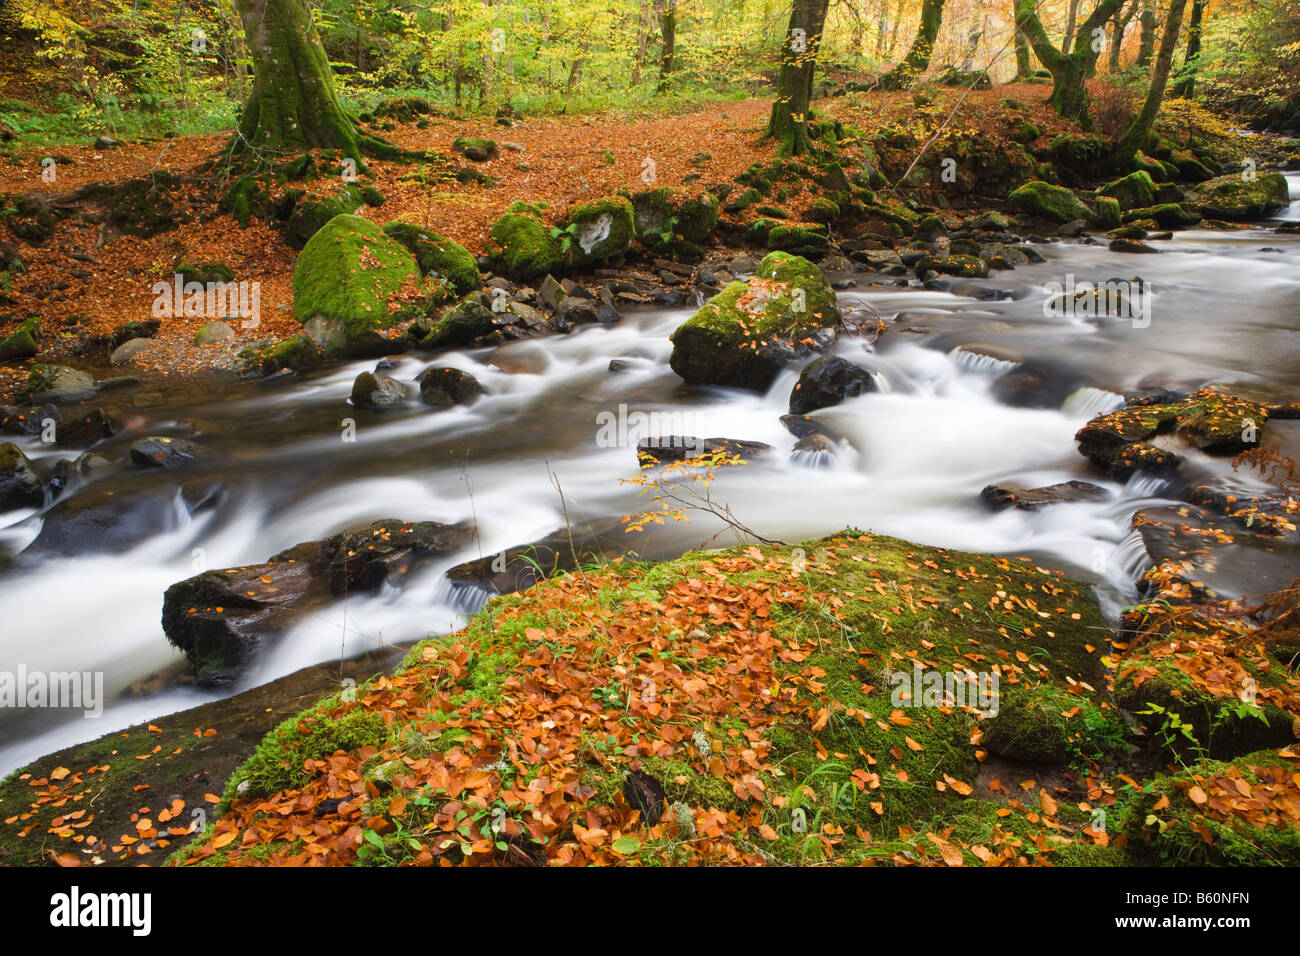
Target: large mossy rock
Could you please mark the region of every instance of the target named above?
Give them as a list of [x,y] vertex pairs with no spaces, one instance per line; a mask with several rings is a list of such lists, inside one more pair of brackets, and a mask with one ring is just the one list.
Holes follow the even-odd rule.
[[672,334],[671,368],[688,383],[729,386],[764,391],[782,369],[804,354],[826,348],[836,340],[842,321],[833,290],[820,270],[808,260],[782,252],[767,254],[749,282],[731,282]]
[[1155,183],[1147,171],[1137,171],[1103,186],[1097,192],[1099,196],[1111,197],[1118,200],[1123,211],[1155,205],[1157,191]]
[[361,356],[383,354],[393,349],[393,340],[387,333],[404,318],[400,310],[390,309],[390,301],[406,285],[418,283],[421,275],[415,257],[404,246],[384,234],[376,224],[357,216],[339,215],[313,236],[298,258],[293,278],[294,315],[332,356]]
[[1089,220],[1094,214],[1071,190],[1036,180],[1022,185],[1011,193],[1008,198],[1023,213],[1061,224],[1078,220]]
[[513,206],[511,211],[499,218],[490,228],[490,237],[499,249],[498,255],[508,275],[519,282],[561,270],[563,259],[560,241],[533,211]]
[[400,243],[412,253],[424,275],[446,280],[456,295],[462,296],[478,289],[481,284],[481,278],[475,258],[467,249],[454,241],[439,234],[408,223],[393,221],[383,227],[384,234]]
[[[524,580],[503,581],[502,591],[535,583],[527,592],[498,598],[461,631],[422,642],[395,674],[284,723],[228,782],[218,826],[185,849],[178,862],[286,861],[303,851],[277,833],[263,836],[269,799],[275,814],[309,807],[303,818],[339,833],[345,820],[384,816],[396,796],[409,806],[402,829],[376,826],[376,840],[331,840],[317,863],[439,865],[910,865],[1102,862],[1092,836],[1083,832],[1090,815],[1047,786],[997,771],[982,775],[989,749],[981,741],[1000,704],[1014,692],[1028,707],[1057,712],[1069,750],[1050,754],[1054,768],[1106,749],[1121,726],[1107,700],[1102,655],[1094,644],[1107,628],[1086,584],[1020,560],[930,548],[853,530],[789,549],[751,546],[695,552],[659,564],[608,562],[628,546],[575,555],[582,571],[551,576],[576,551],[572,532],[517,560]],[[505,819],[505,837],[471,856],[446,837],[457,807],[412,797],[469,762],[485,767],[476,797],[488,806],[508,797],[514,778],[491,769],[513,740],[539,739],[538,748],[518,747],[519,775],[541,778],[555,794],[543,808],[522,803]],[[367,777],[371,803],[359,807],[324,798],[343,773]],[[977,786],[1000,772],[1015,795]],[[669,651],[656,649],[653,634],[671,628]],[[482,558],[480,565],[517,562],[512,553]],[[465,847],[488,821],[467,823]],[[599,729],[599,753],[588,754],[593,725]],[[329,761],[309,759],[328,740]]]
[[1200,200],[1202,214],[1208,218],[1237,221],[1263,218],[1287,206],[1290,202],[1287,181],[1281,173],[1266,173],[1257,175],[1253,181],[1245,181],[1240,174],[1233,174],[1212,179],[1202,183],[1195,188]]
[[624,197],[613,196],[573,206],[565,217],[563,226],[569,246],[564,251],[570,265],[580,267],[607,260],[631,249],[634,233],[634,215],[632,203]]
[[708,192],[694,193],[671,186],[632,193],[631,200],[634,210],[634,227],[636,240],[650,252],[669,253],[680,250],[690,251],[705,241],[717,227],[720,209],[718,199]]

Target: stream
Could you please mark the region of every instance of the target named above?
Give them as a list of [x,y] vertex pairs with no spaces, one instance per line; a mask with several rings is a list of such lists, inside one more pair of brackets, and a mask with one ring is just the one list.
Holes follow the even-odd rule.
[[[1036,246],[1048,260],[978,280],[945,280],[946,290],[860,283],[840,295],[876,309],[888,327],[879,340],[842,337],[835,352],[872,370],[878,390],[812,414],[846,442],[823,468],[790,458],[795,439],[780,422],[798,373],[786,372],[764,396],[725,388],[688,389],[668,366],[669,336],[694,308],[629,310],[617,325],[437,356],[436,363],[472,372],[490,393],[472,405],[435,412],[417,399],[389,412],[363,412],[347,404],[354,378],[375,361],[348,362],[291,382],[207,384],[149,396],[140,387],[103,393],[102,403],[125,427],[95,450],[115,462],[63,496],[55,508],[112,496],[143,505],[125,509],[112,548],[30,551],[0,566],[0,670],[103,672],[105,704],[98,719],[62,710],[0,710],[0,774],[51,751],[275,679],[305,666],[456,629],[477,606],[444,577],[449,566],[543,537],[566,524],[645,510],[636,487],[619,481],[636,475],[635,432],[614,443],[601,440],[600,416],[653,412],[672,432],[766,442],[776,451],[745,466],[720,471],[711,494],[763,537],[797,542],[852,526],[934,546],[1026,556],[1091,582],[1108,616],[1130,602],[1147,557],[1129,524],[1136,509],[1170,503],[1164,482],[1139,475],[1123,485],[1099,477],[1075,448],[1073,435],[1091,417],[1120,406],[1124,390],[1214,384],[1258,401],[1300,401],[1300,237],[1261,227],[1233,232],[1187,231],[1157,245],[1161,255],[1123,255],[1068,239]],[[242,684],[217,690],[175,684],[135,697],[127,689],[181,660],[159,624],[164,589],[202,570],[256,564],[295,544],[386,518],[477,522],[478,541],[421,569],[401,588],[350,597],[311,614],[268,648]],[[1152,293],[1150,323],[1045,315],[1046,286],[1069,275],[1093,281],[1141,276]],[[1082,479],[1106,488],[1106,499],[992,513],[978,499],[984,485],[1007,480],[1034,487]],[[214,455],[182,474],[133,467],[125,452],[131,442],[145,435],[192,436]],[[1019,360],[1044,367],[1059,399],[1047,408],[1012,407],[996,399],[991,386]],[[658,528],[653,541],[662,554],[736,543],[719,521],[695,517]],[[1180,448],[1190,480],[1217,480],[1248,493],[1266,486],[1222,460]],[[18,554],[37,538],[47,509],[0,513],[0,553]],[[1300,455],[1300,421],[1269,423],[1264,438]],[[24,436],[11,439],[46,467],[75,453]],[[387,374],[408,383],[434,360],[417,354],[398,358]],[[184,502],[217,487],[214,505],[191,511]],[[1287,174],[1293,200],[1300,196],[1300,173]],[[1300,220],[1300,200],[1277,218]],[[355,441],[345,441],[344,418],[355,421]],[[1240,575],[1240,593],[1253,593],[1251,574]]]

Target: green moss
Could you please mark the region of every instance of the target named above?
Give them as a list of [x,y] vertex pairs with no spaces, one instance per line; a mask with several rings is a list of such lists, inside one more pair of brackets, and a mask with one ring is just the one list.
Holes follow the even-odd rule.
[[984,741],[991,751],[1011,759],[1035,763],[1084,765],[1086,761],[1124,754],[1127,727],[1111,704],[1050,684],[1043,684],[1032,687],[1012,687],[1000,697],[998,715],[988,722]]
[[490,237],[497,246],[506,271],[511,278],[522,281],[559,270],[563,261],[560,239],[553,236],[538,216],[527,212],[510,212],[499,218],[490,228]]
[[942,256],[927,256],[917,261],[914,267],[918,276],[923,276],[928,272],[971,278],[983,278],[989,275],[989,265],[987,261],[975,255],[963,254]]
[[38,317],[31,317],[20,324],[0,342],[0,361],[36,356],[38,349],[38,341],[42,335],[42,327]]
[[206,263],[190,264],[183,261],[175,267],[175,272],[181,276],[183,283],[197,282],[205,285],[209,283],[219,284],[233,282],[235,278],[234,270],[221,263]]
[[367,746],[381,747],[389,736],[381,715],[343,703],[335,696],[324,700],[307,712],[284,721],[264,739],[252,756],[230,777],[223,798],[225,806],[237,796],[252,798],[269,796],[283,790],[296,789],[305,785],[314,776],[302,767],[305,761],[323,759],[339,751],[355,751]]
[[580,267],[605,260],[630,250],[634,235],[634,207],[626,197],[612,196],[581,204],[571,208],[565,218],[563,228],[567,257],[573,266]]
[[1153,221],[1161,227],[1168,229],[1179,229],[1187,227],[1194,221],[1194,217],[1181,206],[1175,203],[1164,203],[1144,208],[1133,209],[1123,217],[1125,222],[1134,222],[1148,220]]
[[769,249],[787,252],[793,255],[803,257],[818,257],[824,254],[829,245],[829,239],[825,232],[825,226],[775,225],[767,234],[767,245]]
[[457,295],[464,295],[478,289],[482,282],[475,257],[463,246],[441,235],[405,222],[393,221],[383,226],[383,233],[400,243],[414,255],[421,272],[427,276],[435,276],[446,280]]
[[1116,198],[1105,196],[1098,196],[1096,200],[1097,211],[1088,223],[1092,228],[1111,229],[1118,227],[1122,223],[1120,202]]
[[[1221,809],[1239,801],[1239,791],[1224,797],[1214,793],[1214,781],[1241,780],[1249,789],[1291,778],[1296,764],[1278,756],[1275,749],[1247,754],[1229,763],[1211,760],[1199,761],[1187,769],[1158,777],[1144,788],[1129,807],[1120,825],[1132,852],[1144,862],[1185,865],[1238,866],[1300,866],[1300,829],[1276,815],[1257,810],[1250,815],[1239,812],[1224,813]],[[1192,800],[1189,794],[1194,784],[1209,798],[1203,805]],[[1155,809],[1164,800],[1168,804]]]
[[334,218],[312,237],[298,258],[293,277],[294,316],[303,323],[318,317],[343,323],[349,341],[356,341],[390,328],[402,316],[389,310],[389,301],[408,282],[418,280],[419,268],[413,255],[400,244],[387,236],[375,224],[356,216],[342,215]]
[[1026,214],[1040,217],[1058,223],[1065,223],[1080,219],[1085,220],[1092,218],[1092,211],[1068,189],[1037,180],[1026,183],[1010,193],[1008,199]]
[[1150,174],[1143,169],[1106,184],[1097,191],[1098,195],[1117,199],[1122,210],[1126,211],[1132,209],[1151,206],[1155,203],[1156,186]]
[[672,252],[684,245],[697,245],[705,241],[718,225],[719,201],[710,193],[695,193],[671,187],[662,188],[638,192],[630,196],[634,211],[634,231],[637,241],[651,251]]
[[1209,218],[1228,220],[1244,220],[1261,218],[1286,206],[1289,201],[1289,192],[1285,177],[1279,173],[1260,173],[1251,181],[1244,180],[1241,174],[1227,175],[1201,183],[1196,190],[1200,198],[1202,214]]

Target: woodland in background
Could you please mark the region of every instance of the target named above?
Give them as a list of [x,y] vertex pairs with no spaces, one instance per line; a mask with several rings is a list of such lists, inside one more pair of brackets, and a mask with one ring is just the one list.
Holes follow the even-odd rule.
[[[793,14],[788,0],[622,0],[618,3],[454,0],[424,4],[395,0],[323,0],[306,5],[328,57],[338,92],[347,109],[361,110],[395,94],[411,94],[460,113],[552,113],[671,108],[697,101],[769,95],[789,50]],[[1137,113],[1159,60],[1157,51],[1174,7],[1183,21],[1179,42],[1170,45],[1170,96],[1194,98],[1261,128],[1300,129],[1300,0],[1196,0],[1168,5],[1150,0],[1053,0],[989,3],[970,0],[864,0],[831,3],[795,1],[794,17],[803,9],[824,18],[824,30],[811,30],[817,69],[807,91],[811,97],[908,84],[928,72],[956,82],[986,69],[992,82],[1032,79],[1046,82],[1065,69],[1100,76],[1118,92],[1099,112]],[[233,127],[250,90],[250,58],[234,0],[0,0],[0,124],[7,132],[53,142],[103,134],[119,137],[208,132]]]

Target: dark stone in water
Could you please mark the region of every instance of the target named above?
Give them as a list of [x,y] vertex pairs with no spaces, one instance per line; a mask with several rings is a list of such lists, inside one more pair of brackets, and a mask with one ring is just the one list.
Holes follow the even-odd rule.
[[190,466],[206,456],[206,449],[187,440],[156,436],[150,436],[138,440],[130,446],[130,458],[136,464],[170,470]]
[[998,511],[1013,507],[1023,510],[1037,510],[1046,505],[1076,501],[1102,501],[1108,496],[1105,489],[1092,483],[1073,480],[1068,482],[1037,488],[1027,489],[1013,482],[1007,482],[986,486],[980,493],[981,500],[991,509]]
[[416,381],[420,388],[421,400],[426,404],[441,408],[471,403],[481,396],[487,394],[487,389],[470,373],[452,367],[430,367],[421,372]]
[[430,558],[453,551],[469,542],[473,538],[474,527],[471,521],[448,525],[437,522],[403,522],[396,519],[382,519],[364,528],[345,531],[321,542],[318,563],[328,578],[331,591],[339,595],[354,590],[373,591],[388,583],[395,583]]
[[729,456],[739,456],[743,458],[752,458],[771,450],[772,446],[759,442],[721,438],[700,438],[693,436],[671,435],[641,439],[637,446],[638,459],[642,461],[648,460],[663,462],[684,460],[721,452]]
[[836,405],[848,398],[874,391],[876,386],[870,372],[863,367],[834,356],[827,356],[814,361],[804,368],[790,395],[789,404],[791,414],[801,415],[822,408]]
[[41,482],[32,467],[32,463],[27,457],[15,444],[7,442],[0,445],[0,511],[4,511],[27,507],[38,507],[44,503],[44,493]]

